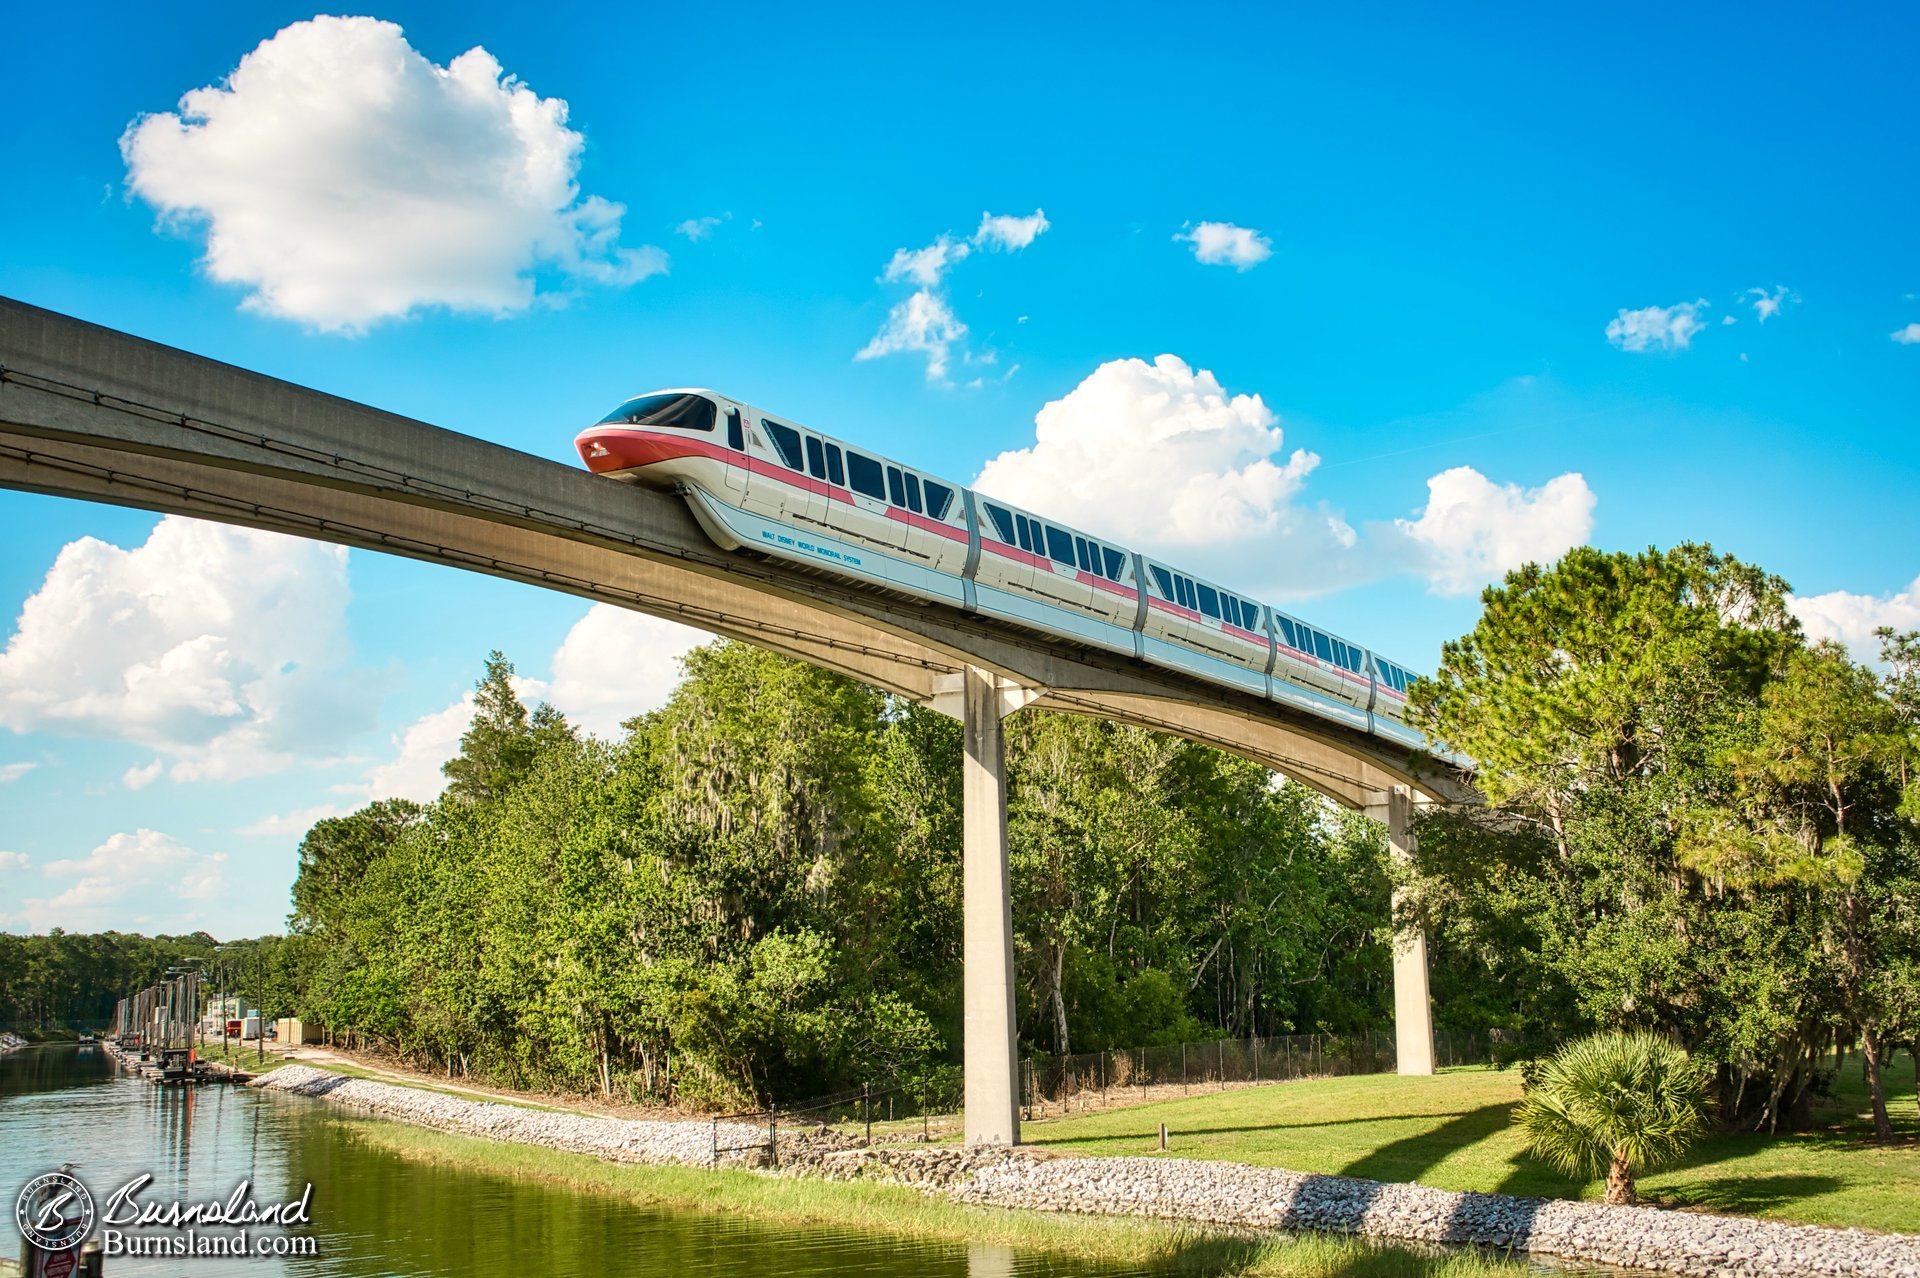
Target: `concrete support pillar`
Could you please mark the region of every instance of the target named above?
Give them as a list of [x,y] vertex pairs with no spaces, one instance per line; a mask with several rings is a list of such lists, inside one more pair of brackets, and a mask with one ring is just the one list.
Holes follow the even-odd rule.
[[[1395,1031],[1398,1074],[1405,1075],[1432,1075],[1436,1067],[1429,987],[1429,968],[1424,930],[1410,927],[1395,936],[1394,961]],[[1414,849],[1411,825],[1414,805],[1408,788],[1395,786],[1386,795],[1385,814],[1391,855],[1397,863],[1406,863]],[[1401,904],[1400,892],[1394,892],[1393,907],[1397,914]]]
[[970,666],[964,671],[962,691],[963,752],[964,1136],[967,1145],[1017,1145],[1019,1138],[1019,1098],[1003,732],[1004,696],[993,674]]

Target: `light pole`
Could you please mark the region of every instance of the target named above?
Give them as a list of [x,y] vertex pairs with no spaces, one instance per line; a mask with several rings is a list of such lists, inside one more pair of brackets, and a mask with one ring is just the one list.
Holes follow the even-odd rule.
[[[227,1008],[228,960],[219,957],[216,964],[219,975],[221,1036],[222,1042],[222,1060],[226,1060],[228,1053],[228,1020]],[[215,946],[215,957],[225,954],[229,947],[226,943]]]

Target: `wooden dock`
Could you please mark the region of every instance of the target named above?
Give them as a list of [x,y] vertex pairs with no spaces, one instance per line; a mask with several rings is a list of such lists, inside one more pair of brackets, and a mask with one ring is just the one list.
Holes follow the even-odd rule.
[[222,1063],[194,1059],[189,1048],[144,1048],[125,1045],[110,1039],[101,1044],[105,1051],[120,1067],[140,1075],[159,1085],[180,1086],[211,1084],[246,1084],[256,1076]]

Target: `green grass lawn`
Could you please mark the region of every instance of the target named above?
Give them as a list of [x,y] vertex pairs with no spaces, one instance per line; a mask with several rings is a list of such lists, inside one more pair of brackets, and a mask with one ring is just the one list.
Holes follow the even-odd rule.
[[1351,1238],[1322,1236],[1256,1237],[1170,1221],[1060,1214],[964,1205],[897,1185],[871,1182],[841,1182],[689,1167],[616,1164],[595,1157],[419,1129],[383,1121],[355,1119],[348,1130],[370,1145],[413,1160],[612,1195],[642,1209],[712,1213],[784,1226],[853,1229],[876,1235],[960,1243],[986,1243],[1120,1266],[1244,1278],[1529,1278],[1524,1263],[1462,1251],[1437,1253]]
[[224,1046],[217,1040],[196,1046],[199,1059],[228,1065],[243,1072],[257,1075],[272,1071],[288,1063],[284,1057],[271,1052],[265,1054],[264,1061],[260,1060],[258,1050],[254,1045],[231,1041]]
[[[1027,1123],[1023,1142],[1064,1151],[1111,1155],[1153,1153],[1163,1121],[1171,1131],[1170,1156],[1229,1160],[1301,1171],[1420,1183],[1443,1189],[1598,1199],[1604,1184],[1576,1182],[1526,1154],[1511,1115],[1522,1094],[1519,1072],[1463,1067],[1428,1078],[1373,1076],[1306,1081],[1195,1096],[1140,1107]],[[1703,1139],[1683,1165],[1643,1177],[1641,1194],[1662,1203],[1807,1223],[1920,1233],[1920,1123],[1912,1061],[1903,1054],[1888,1080],[1898,1143],[1873,1146],[1858,1056],[1853,1057],[1812,1131],[1788,1135],[1725,1134]]]

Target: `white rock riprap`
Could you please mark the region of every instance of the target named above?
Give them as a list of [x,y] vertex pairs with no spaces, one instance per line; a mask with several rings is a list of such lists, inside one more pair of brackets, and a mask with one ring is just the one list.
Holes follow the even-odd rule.
[[1036,1158],[1015,1156],[977,1168],[949,1191],[956,1199],[990,1205],[1175,1218],[1252,1228],[1341,1232],[1380,1239],[1470,1245],[1714,1278],[1721,1275],[1873,1276],[1877,1278],[1920,1278],[1920,1238],[1641,1208],[1443,1190],[1334,1176],[1302,1174],[1230,1163],[1162,1158]]
[[[779,1173],[842,1180],[888,1180],[964,1202],[989,1206],[1186,1220],[1244,1229],[1336,1232],[1388,1241],[1464,1245],[1710,1278],[1778,1275],[1784,1278],[1920,1278],[1920,1237],[1782,1224],[1750,1219],[1474,1193],[1253,1167],[1236,1163],[1150,1157],[1052,1157],[1030,1149],[998,1150],[916,1145],[864,1148],[856,1138],[798,1128],[779,1132]],[[255,1080],[252,1086],[341,1103],[383,1118],[458,1133],[638,1163],[711,1164],[717,1127],[710,1122],[635,1120],[539,1111],[337,1075],[291,1064]],[[750,1147],[766,1139],[766,1127],[724,1122],[717,1125],[718,1144]]]
[[[620,1119],[532,1109],[344,1076],[305,1066],[286,1065],[253,1081],[252,1087],[318,1098],[386,1119],[461,1134],[597,1156],[620,1162],[710,1165],[716,1134],[715,1124],[707,1122]],[[766,1128],[737,1123],[718,1123],[717,1136],[721,1146],[738,1146],[765,1140]]]

